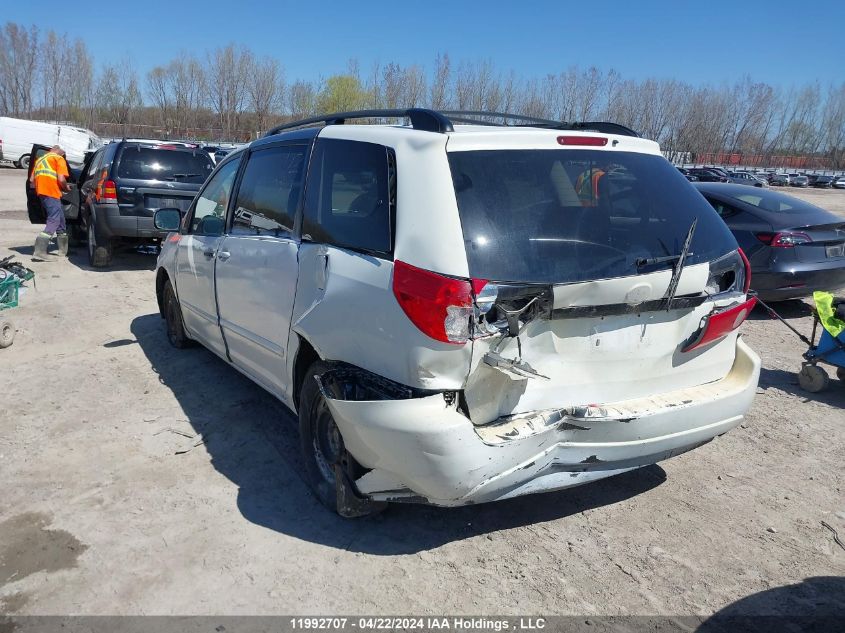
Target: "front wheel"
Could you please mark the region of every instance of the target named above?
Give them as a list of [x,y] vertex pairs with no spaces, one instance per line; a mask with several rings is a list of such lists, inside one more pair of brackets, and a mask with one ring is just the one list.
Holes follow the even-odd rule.
[[30,162],[30,154],[23,154],[17,162],[14,163],[17,168],[24,169],[28,169]]
[[845,385],[845,368],[837,368],[836,373],[838,379]]
[[306,480],[315,495],[324,506],[346,518],[365,516],[383,509],[387,504],[360,497],[350,480],[363,474],[364,470],[346,450],[343,439],[326,401],[315,379],[330,369],[330,365],[322,361],[316,361],[307,371],[301,387],[299,406],[300,447],[305,465]]

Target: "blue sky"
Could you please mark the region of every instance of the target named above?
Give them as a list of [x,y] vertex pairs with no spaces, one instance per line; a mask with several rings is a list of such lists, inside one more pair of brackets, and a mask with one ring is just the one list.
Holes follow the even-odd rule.
[[676,78],[696,84],[729,82],[748,73],[755,80],[788,87],[818,80],[824,85],[845,81],[845,38],[842,34],[842,2],[817,0],[809,4],[750,0],[696,2],[643,0],[591,0],[547,2],[460,2],[376,2],[212,0],[137,0],[96,5],[47,0],[28,2],[2,0],[1,19],[84,38],[98,65],[128,57],[141,74],[187,50],[201,56],[216,46],[232,43],[247,45],[257,54],[274,56],[284,64],[287,79],[315,80],[346,70],[348,59],[357,58],[363,76],[375,62],[420,63],[430,72],[437,52],[448,52],[453,61],[490,59],[497,69],[537,78],[575,65],[617,69],[625,78]]

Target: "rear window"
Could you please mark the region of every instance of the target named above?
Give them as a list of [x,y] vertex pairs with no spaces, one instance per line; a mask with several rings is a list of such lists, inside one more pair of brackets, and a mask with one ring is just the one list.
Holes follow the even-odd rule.
[[671,266],[671,262],[638,268],[636,260],[679,254],[694,218],[699,219],[687,259],[687,265],[710,261],[738,247],[726,225],[701,195],[668,161],[658,156],[635,153],[588,150],[492,150],[449,153],[449,159],[471,276],[499,281],[562,283],[636,275]]
[[738,199],[766,211],[777,213],[794,214],[805,214],[818,212],[823,210],[816,206],[793,197],[776,192],[766,191],[760,191],[759,193],[751,194],[743,194],[735,196]]
[[119,160],[117,172],[117,177],[131,179],[170,181],[197,184],[202,184],[214,168],[214,164],[206,152],[200,149],[184,150],[169,149],[135,146],[129,146],[124,148]]

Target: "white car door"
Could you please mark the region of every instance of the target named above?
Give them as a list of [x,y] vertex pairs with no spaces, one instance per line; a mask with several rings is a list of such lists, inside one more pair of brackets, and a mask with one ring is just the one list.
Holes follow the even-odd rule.
[[286,377],[287,344],[298,273],[298,240],[294,239],[294,221],[302,196],[302,186],[309,145],[301,144],[277,144],[252,150],[245,166],[231,214],[229,231],[219,247],[216,268],[217,299],[221,326],[226,340],[231,361],[243,372],[285,401],[289,400],[289,387]]
[[189,335],[202,343],[220,356],[226,357],[226,346],[219,326],[215,295],[214,272],[219,244],[223,238],[226,213],[231,192],[240,163],[240,156],[223,165],[210,179],[195,199],[189,212],[188,231],[180,240],[176,260],[176,290],[182,309],[184,324]]

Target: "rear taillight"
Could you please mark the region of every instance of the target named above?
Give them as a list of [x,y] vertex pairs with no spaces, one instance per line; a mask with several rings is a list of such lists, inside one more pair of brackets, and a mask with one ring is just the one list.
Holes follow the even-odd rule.
[[808,243],[813,240],[807,234],[800,232],[778,232],[774,233],[768,232],[756,233],[757,239],[770,247],[785,248],[791,248],[797,245]]
[[400,306],[411,321],[426,335],[441,342],[455,344],[463,344],[469,340],[471,323],[473,315],[473,291],[480,293],[487,282],[483,280],[469,280],[452,278],[412,266],[399,260],[394,263],[393,280],[393,292]]
[[107,180],[103,182],[102,193],[102,200],[107,201],[116,201],[117,199],[116,186],[114,182],[115,181]]
[[750,313],[757,301],[756,296],[742,303],[720,311],[715,311],[703,319],[699,330],[690,343],[681,352],[688,352],[720,340],[739,327]]
[[557,136],[557,142],[561,145],[574,146],[606,146],[608,142],[608,139],[604,137],[576,136]]
[[742,249],[738,248],[738,253],[742,260],[744,265],[745,273],[744,281],[743,286],[743,293],[747,294],[750,288],[751,278],[751,268],[750,263],[747,257]]
[[738,293],[747,294],[750,286],[751,273],[750,264],[742,249],[738,249],[710,262],[710,273],[705,289],[706,294],[713,296],[731,293]]

